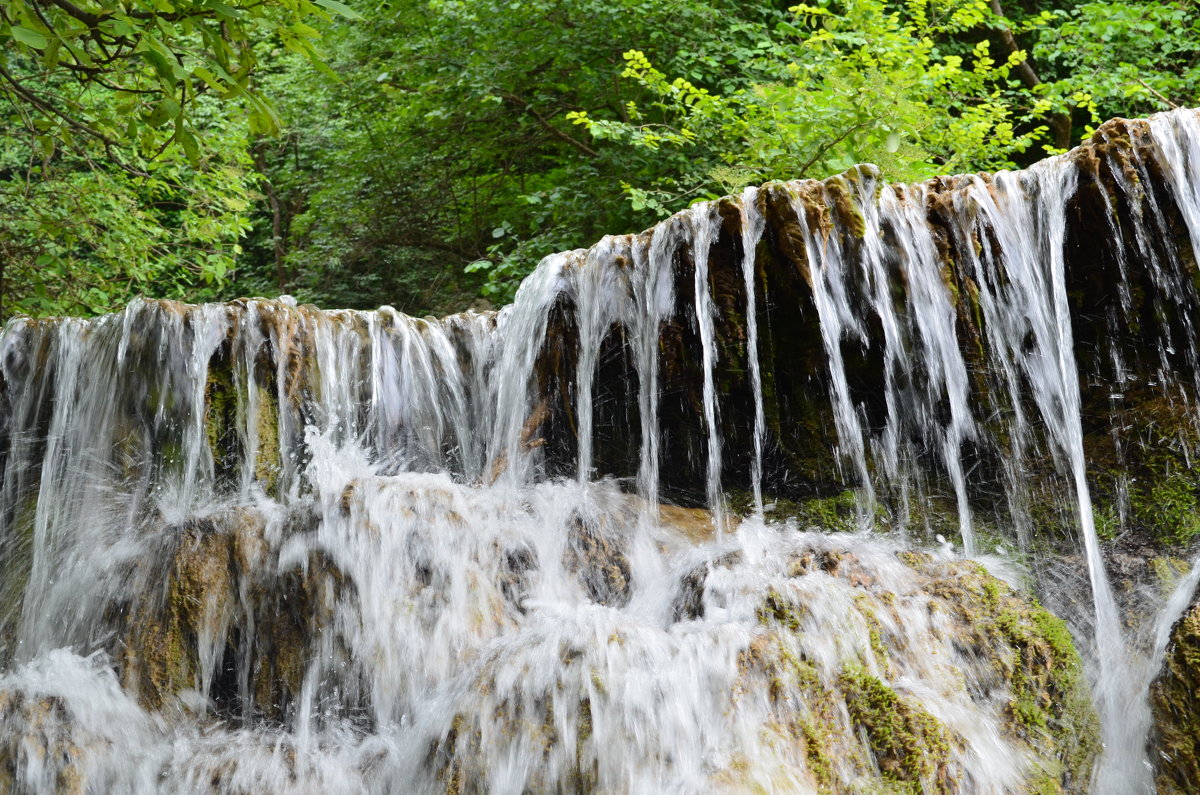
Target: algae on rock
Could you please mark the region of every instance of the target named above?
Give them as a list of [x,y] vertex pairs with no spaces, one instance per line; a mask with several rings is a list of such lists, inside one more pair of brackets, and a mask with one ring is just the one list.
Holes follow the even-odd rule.
[[1200,602],[1195,602],[1174,626],[1162,668],[1152,685],[1150,694],[1154,724],[1149,742],[1157,789],[1161,795],[1180,795],[1200,791]]

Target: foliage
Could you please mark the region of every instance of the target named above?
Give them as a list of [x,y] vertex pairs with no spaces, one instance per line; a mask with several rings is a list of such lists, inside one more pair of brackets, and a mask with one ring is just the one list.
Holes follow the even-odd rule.
[[234,264],[242,234],[247,230],[252,178],[244,151],[244,137],[235,129],[210,132],[204,154],[194,165],[178,147],[163,153],[142,177],[103,159],[95,144],[40,157],[30,153],[27,139],[0,138],[0,277],[5,311],[32,314],[92,314],[113,310],[140,293],[152,292],[163,297],[199,297],[220,284]]
[[[79,136],[103,143],[110,158],[132,145],[143,155],[155,155],[174,142],[181,145],[194,165],[200,159],[197,129],[189,111],[203,94],[210,93],[224,100],[239,99],[246,101],[253,131],[271,131],[277,128],[276,113],[249,81],[259,60],[254,48],[277,37],[289,50],[301,52],[319,64],[312,42],[319,32],[309,24],[314,16],[328,18],[326,9],[350,16],[358,15],[338,0],[173,0],[79,0],[12,0],[0,7],[0,48],[0,87],[27,127],[37,132],[43,148],[58,142],[70,146]],[[109,94],[112,101],[98,100],[96,94]]]
[[18,0],[0,5],[0,114],[9,132],[0,142],[0,310],[35,314],[109,312],[140,292],[197,298],[220,286],[234,267],[254,193],[246,135],[277,130],[276,111],[251,82],[263,50],[275,40],[315,62],[313,17],[328,19],[328,12],[355,13],[336,0],[176,0],[172,2],[129,0]]
[[1200,18],[1195,0],[1098,2],[1057,0],[810,0],[802,4],[690,0],[358,0],[352,9],[335,0],[16,0],[0,6],[0,112],[12,133],[0,143],[0,238],[4,308],[36,313],[105,311],[139,292],[199,299],[285,292],[322,305],[370,307],[385,303],[416,313],[459,309],[481,293],[493,304],[509,300],[521,278],[546,254],[589,244],[605,233],[634,231],[690,203],[772,178],[821,177],[870,160],[891,179],[910,180],[947,172],[1022,166],[1083,136],[1102,118],[1146,113],[1194,101],[1200,89]]
[[573,109],[620,111],[615,102],[622,50],[633,41],[670,66],[732,90],[750,79],[732,66],[744,62],[756,35],[783,17],[782,11],[760,3],[738,3],[730,10],[702,0],[533,0],[529,2],[402,2],[391,3],[365,26],[340,27],[330,32],[331,65],[342,83],[325,83],[310,71],[300,86],[290,72],[279,103],[285,116],[305,121],[288,129],[285,143],[269,148],[266,171],[287,211],[279,226],[290,229],[280,264],[265,240],[252,243],[261,284],[274,272],[278,288],[309,298],[357,307],[386,302],[410,311],[459,308],[480,289],[493,301],[507,301],[520,278],[546,253],[588,244],[602,234],[652,223],[654,214],[620,201],[620,180],[642,173],[652,178],[679,165],[650,152],[594,146],[564,118]]
[[1195,105],[1200,94],[1200,19],[1195,0],[1180,2],[1089,2],[1054,10],[1052,18],[1041,27],[1032,50],[1034,59],[1054,69],[1058,93],[1088,94],[1092,107],[1092,122],[1120,115],[1136,116],[1159,111],[1168,106]]
[[[542,2],[393,4],[386,10],[390,27],[337,32],[345,90],[333,90],[338,126],[311,166],[316,182],[301,186],[288,256],[292,271],[317,301],[342,281],[357,291],[337,298],[366,306],[362,288],[386,287],[403,308],[460,307],[474,275],[486,275],[482,293],[494,301],[509,300],[517,283],[545,253],[588,244],[606,232],[633,231],[688,204],[773,178],[823,177],[859,162],[875,162],[891,180],[914,180],[940,173],[1021,167],[1086,135],[1102,117],[1180,105],[1199,88],[1194,4],[1030,2],[1005,8],[982,0],[821,0],[795,7],[644,0]],[[467,278],[449,272],[465,262]]]
[[[788,35],[780,41],[764,41],[760,49],[764,72],[773,70],[772,80],[718,97],[680,77],[670,81],[641,51],[627,51],[624,75],[652,93],[654,100],[646,109],[629,102],[629,122],[593,118],[583,111],[571,115],[595,137],[653,149],[665,145],[691,148],[694,166],[683,178],[706,196],[733,191],[748,183],[807,176],[823,177],[862,162],[876,163],[891,180],[911,181],[941,173],[1012,168],[1021,155],[1047,140],[1049,114],[1090,101],[1090,95],[1061,86],[1024,86],[1013,72],[1028,61],[1025,49],[1005,49],[994,41],[994,29],[1009,30],[1011,24],[980,0],[906,0],[900,4],[877,0],[848,0],[837,4],[824,0],[818,5],[794,5],[792,20],[779,26]],[[625,185],[632,202],[665,212],[678,207],[673,200],[698,190],[678,191],[679,179],[674,175],[652,186]],[[1040,35],[1055,16],[1045,11],[1019,25],[1023,32]]]

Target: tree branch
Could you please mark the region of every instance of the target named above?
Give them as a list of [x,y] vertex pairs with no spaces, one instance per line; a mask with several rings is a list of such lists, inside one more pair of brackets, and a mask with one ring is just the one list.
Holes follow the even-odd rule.
[[594,158],[599,157],[599,153],[586,144],[574,138],[556,127],[533,109],[532,105],[520,96],[503,91],[500,96],[511,103],[522,106],[524,111],[553,136],[567,143],[587,155]]
[[144,177],[148,174],[129,165],[116,155],[115,150],[120,147],[116,141],[59,109],[24,87],[4,66],[0,64],[0,77],[9,85],[11,90],[33,107],[48,115],[59,118],[68,126],[94,139],[103,145],[110,160],[121,169],[134,176]]
[[93,29],[97,28],[103,20],[103,17],[89,12],[76,6],[68,0],[48,0],[51,4]]
[[1172,109],[1177,109],[1180,107],[1140,78],[1135,78],[1136,82],[1142,86]]

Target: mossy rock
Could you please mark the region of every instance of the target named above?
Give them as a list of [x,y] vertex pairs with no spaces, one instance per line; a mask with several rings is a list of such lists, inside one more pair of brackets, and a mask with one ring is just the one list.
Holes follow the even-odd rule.
[[[236,507],[165,528],[161,567],[167,574],[159,587],[136,602],[111,606],[110,614],[123,616],[111,648],[124,687],[146,708],[158,710],[177,704],[186,691],[195,691],[220,717],[239,722],[247,716],[286,724],[301,689],[315,637],[333,623],[334,605],[357,596],[352,585],[328,555],[317,549],[310,550],[303,565],[280,571],[277,548],[268,540],[265,518],[252,508]],[[209,659],[208,681],[202,681],[204,656]]]
[[[1186,546],[1200,535],[1200,474],[1192,466],[1200,450],[1200,425],[1189,401],[1148,388],[1141,388],[1124,393],[1119,407],[1105,408],[1106,423],[1085,438],[1089,462],[1089,480],[1094,498],[1097,529],[1103,539],[1113,539],[1128,532],[1139,542],[1149,542],[1161,550]],[[1137,436],[1118,447],[1108,424],[1137,429]]]
[[[793,519],[802,530],[814,529],[826,532],[852,532],[858,529],[860,508],[855,490],[847,489],[831,495],[794,499],[771,495],[764,495],[764,514],[771,522],[783,522]],[[753,495],[745,490],[728,490],[727,495],[729,507],[735,514],[748,515],[754,511]],[[873,518],[881,519],[881,515]]]
[[[218,484],[226,488],[236,486],[240,467],[251,468],[253,478],[267,494],[275,494],[282,469],[280,449],[278,400],[274,391],[259,383],[250,384],[256,408],[252,417],[249,397],[237,384],[226,349],[223,345],[210,361],[204,393],[204,428]],[[247,431],[256,437],[257,447],[253,461],[246,461],[246,445],[251,441],[243,436]]]
[[86,781],[87,758],[93,749],[86,747],[90,738],[76,724],[67,701],[60,696],[27,694],[16,691],[0,691],[0,725],[5,726],[4,741],[0,742],[0,793],[36,792],[40,791],[79,795],[87,792]]
[[848,665],[839,676],[847,708],[855,725],[866,737],[883,779],[899,793],[948,793],[954,791],[948,768],[949,746],[945,728],[913,699],[900,696],[890,687],[858,665]]
[[[777,733],[803,757],[815,788],[823,792],[841,792],[855,780],[876,781],[887,791],[909,793],[958,792],[969,786],[962,766],[969,740],[934,715],[922,700],[900,683],[913,673],[914,653],[928,655],[923,641],[918,652],[900,624],[928,620],[930,649],[940,649],[961,679],[958,689],[989,719],[1026,762],[1020,772],[1025,791],[1043,793],[1080,792],[1086,788],[1100,748],[1099,727],[1081,662],[1064,622],[972,561],[944,561],[925,551],[898,552],[898,560],[917,575],[908,580],[862,559],[853,551],[818,545],[794,556],[787,568],[789,578],[834,577],[852,606],[838,619],[848,637],[860,638],[841,648],[842,662],[830,669],[830,660],[807,659],[805,637],[822,631],[823,619],[799,596],[806,588],[771,587],[763,595],[756,615],[763,630],[740,657],[745,692],[765,687]],[[897,592],[887,588],[909,581]]]
[[1162,795],[1200,792],[1200,601],[1194,603],[1173,628],[1162,668],[1152,685],[1150,694],[1153,717],[1153,727],[1149,741],[1151,761],[1154,767],[1157,791]]
[[976,656],[992,658],[993,668],[1008,690],[1006,730],[1040,756],[1042,771],[1057,771],[1057,791],[1078,791],[1087,786],[1094,761],[1100,751],[1099,720],[1092,703],[1081,660],[1065,623],[1041,606],[1034,598],[1019,594],[1002,581],[988,574],[981,565],[968,561],[940,564],[919,556],[901,556],[907,565],[934,577],[928,589],[938,597],[938,609],[947,611],[957,624],[957,633],[964,648]]
[[220,643],[225,637],[236,597],[230,563],[232,554],[229,536],[216,532],[207,523],[191,523],[180,530],[172,557],[169,573],[157,600],[147,600],[134,606],[129,638],[122,646],[121,665],[124,683],[146,706],[159,709],[173,696],[185,690],[203,691],[205,684],[199,681],[199,639],[206,636]]
[[567,542],[563,557],[563,567],[575,574],[589,597],[598,604],[613,606],[624,606],[629,600],[632,590],[632,577],[630,564],[617,535],[596,523],[589,521],[577,514],[571,518],[567,531]]

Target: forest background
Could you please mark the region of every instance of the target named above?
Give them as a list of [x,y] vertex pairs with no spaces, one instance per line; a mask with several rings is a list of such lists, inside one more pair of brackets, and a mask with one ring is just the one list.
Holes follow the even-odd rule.
[[939,174],[1020,167],[1076,144],[1104,120],[1195,104],[1200,87],[1200,11],[1196,0],[1104,2],[1057,0],[813,0],[812,4],[686,0],[2,0],[0,18],[0,316],[104,313],[139,295],[199,301],[285,294],[325,307],[370,308],[387,304],[414,315],[508,302],[520,280],[547,253],[589,245],[604,234],[638,231],[672,211],[767,180],[830,176],[858,162],[876,162],[889,180],[910,181]]

